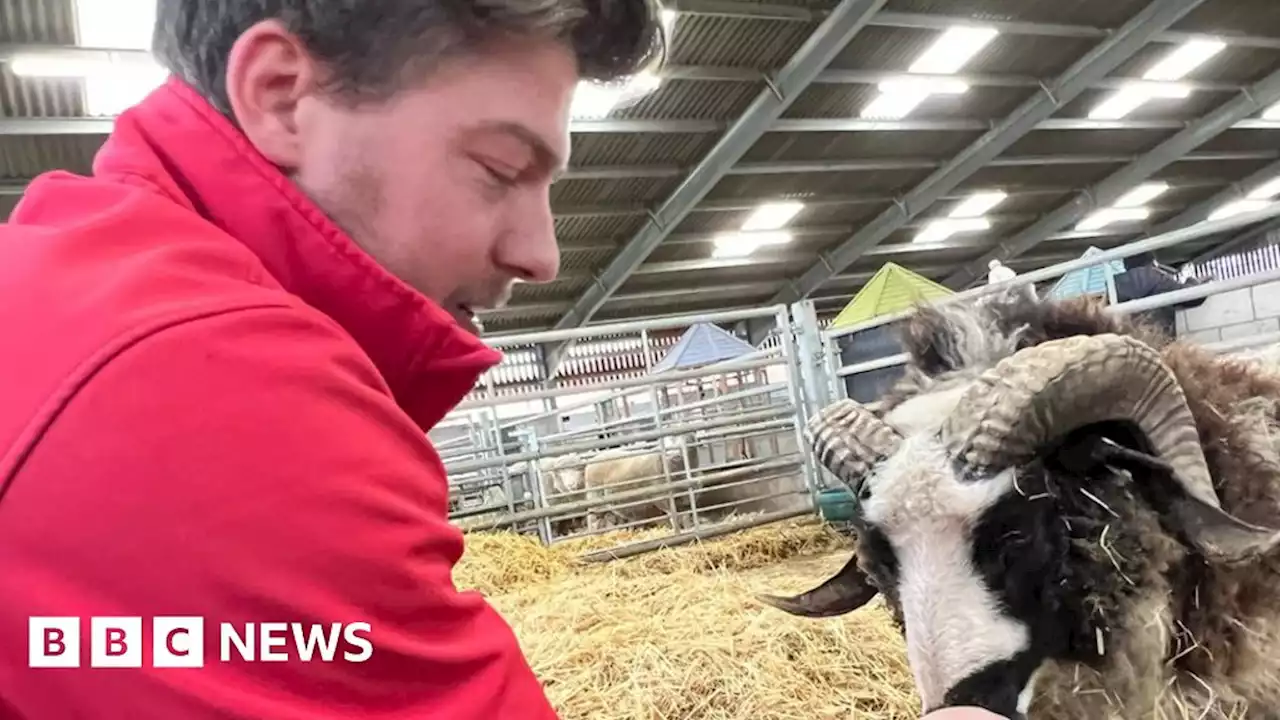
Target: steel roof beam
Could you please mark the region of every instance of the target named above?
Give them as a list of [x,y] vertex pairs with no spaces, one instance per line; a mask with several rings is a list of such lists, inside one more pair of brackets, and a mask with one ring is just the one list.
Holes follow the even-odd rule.
[[[1000,127],[993,122],[975,119],[931,119],[869,120],[858,118],[824,118],[792,119],[775,120],[762,130],[761,134],[772,132],[813,133],[894,132],[985,132]],[[729,123],[717,120],[677,120],[640,118],[576,121],[571,124],[571,132],[578,134],[617,134],[636,133],[659,134],[712,134],[725,131]],[[108,135],[114,129],[114,117],[31,117],[0,119],[0,135]],[[1116,120],[1093,120],[1085,118],[1049,118],[1031,128],[1037,131],[1079,131],[1124,130],[1173,131],[1185,128],[1188,123],[1183,121],[1154,119]],[[1280,130],[1280,121],[1249,118],[1233,124],[1232,129],[1247,130]]]
[[[896,158],[799,161],[776,161],[740,163],[726,171],[727,176],[851,172],[875,172],[934,169],[945,164],[946,159],[918,158]],[[683,176],[689,168],[673,165],[604,165],[571,167],[562,177],[566,180],[597,180],[674,177]],[[1082,154],[1078,155],[1030,155],[995,158],[987,167],[1035,167],[1098,164],[1118,164],[1130,162],[1137,158],[1137,154]],[[1280,151],[1272,150],[1253,151],[1228,151],[1191,153],[1179,162],[1208,162],[1265,160],[1280,157]]]
[[[601,217],[646,214],[650,209],[641,204],[634,203],[626,205],[601,205],[563,206],[553,211],[556,218],[584,217]],[[898,198],[892,195],[850,195],[810,198],[804,201],[809,208],[824,207],[834,207],[863,204],[884,204],[897,202]],[[752,210],[762,202],[773,199],[772,195],[765,198],[718,199],[702,202],[692,212],[728,212]],[[1064,186],[1047,187],[1010,187],[1005,189],[1009,196],[1026,197],[1037,195],[1058,195],[1080,191],[1080,188]],[[1178,181],[1179,188],[1221,187],[1225,182],[1216,179],[1192,178]],[[968,193],[955,192],[942,196],[939,200],[962,200]]]
[[[810,8],[733,0],[666,0],[664,6],[683,14],[798,22],[818,22],[830,12],[825,8]],[[1103,39],[1115,33],[1118,29],[1058,23],[992,20],[982,19],[983,24],[997,28],[1002,34],[1030,36],[1087,39]],[[873,26],[909,29],[940,30],[956,25],[976,22],[975,18],[962,15],[885,11],[877,14],[868,24]],[[1152,42],[1181,43],[1195,39],[1224,39],[1234,46],[1264,49],[1280,49],[1280,39],[1273,37],[1232,34],[1227,35],[1166,30],[1153,37]]]
[[1270,180],[1280,177],[1280,162],[1274,162],[1259,170],[1243,180],[1231,184],[1210,198],[1192,207],[1149,231],[1150,236],[1161,235],[1205,221],[1213,212],[1224,204],[1243,197],[1252,189]]
[[959,288],[984,277],[988,261],[995,259],[1004,260],[1016,257],[1037,245],[1049,236],[1086,216],[1089,212],[1108,206],[1124,194],[1182,156],[1218,136],[1238,122],[1280,101],[1280,71],[1276,71],[1208,114],[1197,120],[1132,163],[1122,168],[1012,237],[999,243],[994,249],[951,275],[944,283],[950,287]]
[[715,186],[729,169],[763,136],[837,54],[843,50],[887,0],[844,0],[814,32],[741,116],[666,200],[652,212],[644,228],[628,241],[602,272],[593,285],[575,301],[573,307],[556,324],[556,329],[581,327],[661,242]]
[[907,193],[902,199],[832,250],[823,253],[818,262],[771,299],[770,303],[791,303],[806,297],[860,257],[866,250],[879,244],[979,171],[1019,140],[1044,123],[1057,110],[1075,99],[1093,82],[1106,76],[1135,55],[1155,37],[1205,1],[1201,0],[1154,0],[1124,26],[1095,47],[1060,76],[1043,88],[949,162]]

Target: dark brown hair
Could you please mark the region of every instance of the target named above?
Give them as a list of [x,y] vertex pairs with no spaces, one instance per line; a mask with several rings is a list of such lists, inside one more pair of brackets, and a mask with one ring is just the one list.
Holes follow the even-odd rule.
[[171,72],[191,84],[223,113],[230,114],[225,82],[227,59],[238,36],[260,21],[280,20],[331,73],[330,91],[351,102],[384,99],[410,83],[419,81],[443,60],[476,51],[486,43],[505,35],[544,37],[562,41],[574,51],[582,78],[608,82],[636,73],[664,57],[666,44],[656,0],[158,0],[152,51]]

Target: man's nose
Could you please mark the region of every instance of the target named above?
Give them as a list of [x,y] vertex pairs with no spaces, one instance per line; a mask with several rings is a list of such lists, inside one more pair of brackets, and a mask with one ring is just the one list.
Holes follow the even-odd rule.
[[500,251],[503,256],[498,259],[512,275],[526,282],[545,283],[555,280],[559,272],[560,257],[553,217],[549,203],[545,199],[524,215],[524,221],[519,223],[509,234]]

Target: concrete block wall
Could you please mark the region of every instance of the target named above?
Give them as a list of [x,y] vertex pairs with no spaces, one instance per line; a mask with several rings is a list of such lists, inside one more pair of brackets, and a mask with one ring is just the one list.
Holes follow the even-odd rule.
[[1188,338],[1196,342],[1207,343],[1234,340],[1267,333],[1280,332],[1280,281],[1209,296],[1201,306],[1177,312],[1177,336]]

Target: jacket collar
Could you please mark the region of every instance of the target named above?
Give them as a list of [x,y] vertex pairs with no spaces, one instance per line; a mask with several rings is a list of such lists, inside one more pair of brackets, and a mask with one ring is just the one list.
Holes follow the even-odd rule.
[[321,211],[281,171],[257,151],[237,128],[185,83],[173,77],[140,103],[122,114],[93,164],[96,177],[142,179],[172,200],[191,209],[248,247],[282,286],[341,325],[377,366],[401,408],[426,432],[470,392],[482,373],[502,360],[501,354],[458,325],[451,315],[377,264]]

